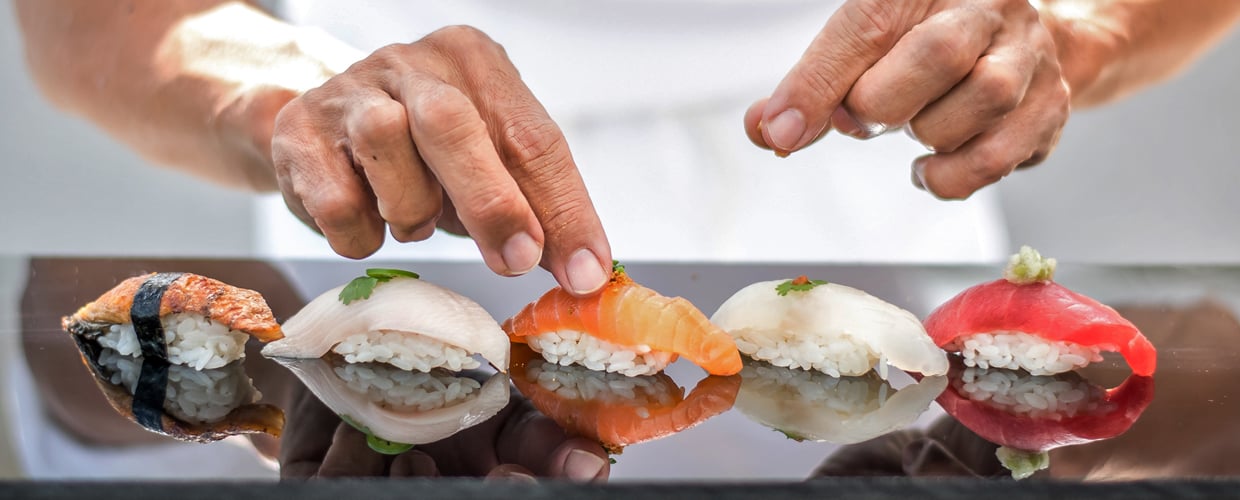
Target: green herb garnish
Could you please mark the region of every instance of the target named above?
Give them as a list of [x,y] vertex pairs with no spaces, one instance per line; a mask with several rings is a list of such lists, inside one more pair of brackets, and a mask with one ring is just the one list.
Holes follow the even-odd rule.
[[622,263],[621,265],[618,260],[613,260],[613,274],[621,274],[625,273],[625,267]]
[[996,450],[996,455],[1003,466],[1011,472],[1013,478],[1017,480],[1024,479],[1039,471],[1049,468],[1049,454],[1044,451],[1024,451],[1002,446]]
[[776,286],[776,292],[781,296],[785,296],[792,291],[803,292],[811,290],[817,286],[829,283],[824,280],[811,280],[803,275],[794,279],[783,282]]
[[343,421],[356,429],[366,435],[367,443],[372,450],[381,454],[392,455],[396,455],[412,449],[414,445],[390,441],[379,437],[375,435],[366,427],[358,423],[347,415],[341,414],[340,416]]
[[613,465],[617,463],[617,460],[613,457],[609,457],[609,463]]
[[366,275],[353,279],[340,291],[339,298],[346,306],[354,301],[367,299],[371,296],[376,286],[380,283],[386,282],[399,277],[417,279],[421,277],[416,273],[397,269],[371,268],[366,270]]
[[807,438],[803,436],[796,433],[776,428],[775,430],[783,435],[787,438],[799,442],[803,442],[807,440]]

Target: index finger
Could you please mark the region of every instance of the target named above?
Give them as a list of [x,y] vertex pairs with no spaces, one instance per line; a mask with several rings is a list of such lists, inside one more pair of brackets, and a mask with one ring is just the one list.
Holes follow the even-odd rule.
[[762,113],[760,134],[767,145],[779,152],[791,152],[806,146],[822,133],[829,123],[832,115],[861,75],[883,57],[911,27],[916,19],[925,17],[928,1],[849,0],[833,15],[797,63],[772,93]]

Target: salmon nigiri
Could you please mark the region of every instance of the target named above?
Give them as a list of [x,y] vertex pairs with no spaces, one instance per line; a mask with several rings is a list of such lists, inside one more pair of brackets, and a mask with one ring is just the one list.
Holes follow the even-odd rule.
[[621,373],[630,377],[657,373],[682,355],[713,375],[733,375],[741,370],[742,364],[735,342],[686,299],[665,297],[633,281],[617,263],[613,270],[613,278],[598,294],[583,298],[574,297],[560,287],[556,287],[525,307],[501,326],[513,342],[527,344],[550,362],[566,366],[576,363],[593,370]]

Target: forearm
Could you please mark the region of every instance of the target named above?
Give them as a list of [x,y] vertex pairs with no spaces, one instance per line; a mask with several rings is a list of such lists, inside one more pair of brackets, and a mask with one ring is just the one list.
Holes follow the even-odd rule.
[[1240,19],[1240,0],[1042,0],[1034,2],[1056,41],[1064,76],[1072,92],[1074,105],[1080,107],[1102,104],[1174,75],[1202,54]]
[[270,138],[275,115],[290,99],[323,82],[357,57],[355,52],[319,33],[293,28],[243,3],[212,0],[137,1],[57,0],[18,0],[17,11],[25,40],[27,62],[41,90],[59,107],[86,117],[149,159],[227,186],[263,190],[276,189],[275,177],[271,169]]

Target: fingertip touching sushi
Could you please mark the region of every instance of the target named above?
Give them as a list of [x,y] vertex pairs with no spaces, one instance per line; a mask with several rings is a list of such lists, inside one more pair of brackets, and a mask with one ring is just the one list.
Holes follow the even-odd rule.
[[926,328],[937,344],[951,352],[959,353],[967,366],[1023,369],[1034,375],[1050,375],[1077,369],[1102,359],[1100,352],[1119,352],[1137,375],[1152,375],[1156,368],[1156,350],[1138,328],[1113,309],[1091,298],[1073,291],[1053,281],[1056,263],[1026,246],[1010,260],[1003,278],[966,289],[932,312],[925,321]]
[[615,262],[611,279],[598,294],[586,297],[575,297],[561,287],[554,288],[526,306],[502,325],[512,342],[526,344],[549,361],[566,366],[575,363],[591,369],[634,376],[656,374],[681,355],[714,375],[733,375],[741,370],[741,360],[734,341],[686,299],[665,297],[633,281],[623,267]]

